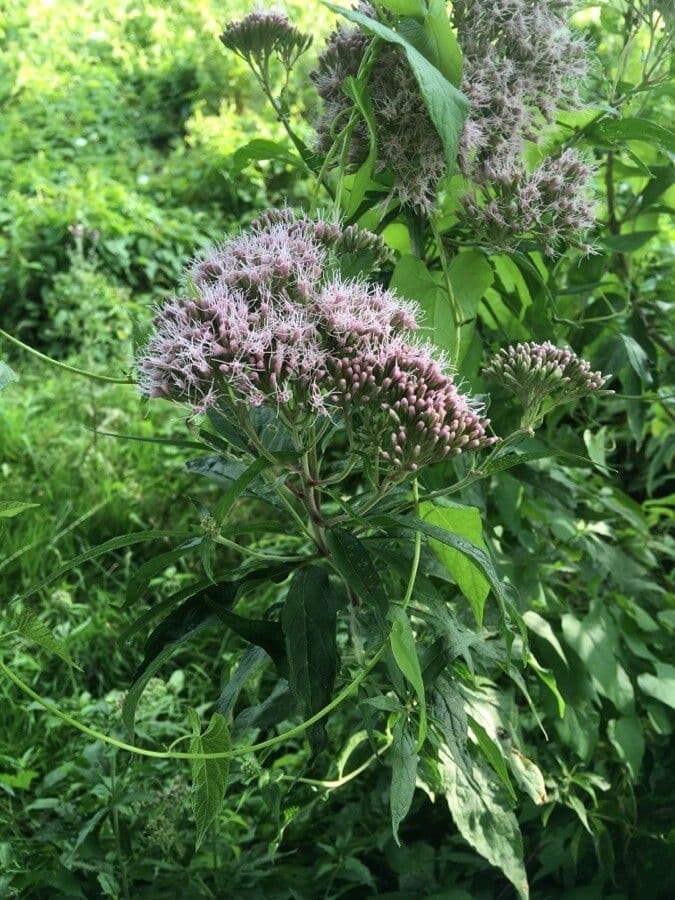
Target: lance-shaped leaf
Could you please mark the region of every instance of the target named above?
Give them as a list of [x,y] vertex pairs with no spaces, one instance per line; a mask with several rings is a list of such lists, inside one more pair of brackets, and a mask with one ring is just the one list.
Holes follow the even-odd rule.
[[398,835],[399,826],[409,812],[412,803],[415,787],[419,757],[415,750],[415,741],[406,728],[406,724],[404,718],[399,718],[393,729],[393,741],[390,753],[392,764],[390,792],[390,802],[392,829],[395,841],[400,847],[400,841]]
[[[215,821],[222,805],[229,778],[230,760],[226,758],[209,759],[197,758],[191,760],[192,780],[192,805],[197,827],[196,845],[198,849],[207,832]],[[194,710],[190,710],[190,717],[193,729],[193,733],[190,743],[190,752],[197,755],[226,752],[230,749],[230,738],[225,718],[219,713],[214,713],[207,729],[202,735],[198,715]]]
[[351,533],[341,528],[336,527],[326,530],[325,540],[333,563],[348,585],[363,603],[371,607],[381,619],[385,617],[388,605],[387,597],[379,574],[365,545]]
[[[326,569],[316,566],[300,568],[292,578],[282,613],[281,621],[285,637],[289,671],[288,682],[305,720],[318,712],[331,700],[337,669],[336,621],[336,609]],[[324,722],[318,722],[308,730],[308,737],[314,753],[318,753],[327,742]]]
[[405,611],[399,607],[393,607],[392,614],[393,624],[390,639],[392,654],[400,670],[414,689],[418,702],[420,719],[417,746],[417,750],[421,749],[426,737],[427,727],[427,717],[425,692],[415,639],[409,619]]
[[359,26],[366,32],[401,47],[405,53],[420,90],[420,94],[443,144],[447,163],[451,170],[454,169],[460,138],[469,106],[467,99],[431,62],[400,34],[387,26],[356,11],[336,6],[326,1],[325,5],[338,15],[342,15]]

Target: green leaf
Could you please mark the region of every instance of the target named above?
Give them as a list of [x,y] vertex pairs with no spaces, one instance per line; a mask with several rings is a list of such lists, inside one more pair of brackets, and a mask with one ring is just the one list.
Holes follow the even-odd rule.
[[399,516],[375,516],[370,520],[373,525],[379,525],[385,528],[403,528],[415,530],[460,552],[469,558],[486,578],[499,604],[505,623],[507,618],[518,627],[523,640],[527,640],[527,631],[519,612],[515,607],[505,586],[499,578],[489,555],[482,549],[456,534],[451,533],[422,519],[406,515]]
[[530,797],[536,805],[542,805],[548,802],[548,797],[544,777],[539,767],[520,752],[517,748],[512,747],[510,757],[511,766],[515,777],[520,786]]
[[655,145],[665,152],[675,153],[675,132],[668,129],[650,120],[634,117],[627,117],[619,119],[605,119],[594,126],[590,133],[590,137],[600,141],[605,144],[614,144],[632,140],[641,141]]
[[421,259],[412,255],[405,255],[398,260],[391,279],[390,288],[403,297],[415,301],[421,309],[423,316],[421,323],[425,333],[438,347],[447,352],[453,345],[455,330],[447,295]]
[[11,383],[18,381],[18,377],[14,371],[4,362],[0,360],[0,390],[4,389]]
[[[336,609],[326,570],[316,565],[297,570],[293,576],[282,612],[281,621],[285,637],[289,671],[289,685],[305,719],[319,712],[331,700],[337,669],[336,621]],[[308,737],[315,755],[325,746],[327,740],[324,722],[318,722],[308,730]]]
[[421,17],[425,15],[426,11],[424,0],[380,0],[379,6],[392,12],[396,15],[402,16]]
[[[451,260],[448,269],[454,295],[459,306],[464,324],[461,328],[459,363],[463,360],[469,348],[475,329],[476,319],[479,303],[493,283],[494,277],[494,270],[483,253],[476,250],[462,251]],[[446,307],[446,317],[452,319],[447,314]]]
[[490,766],[506,789],[513,800],[517,800],[517,796],[509,777],[505,759],[500,748],[478,721],[469,715],[468,720],[470,728],[478,744],[479,749]]
[[443,144],[447,163],[450,169],[454,170],[459,142],[469,107],[466,97],[444,77],[442,73],[403,37],[391,28],[356,11],[336,6],[328,2],[323,3],[335,13],[343,16],[361,27],[364,31],[403,48],[419,87],[424,102]]
[[342,86],[344,91],[352,100],[367,126],[369,138],[369,151],[367,157],[354,174],[345,215],[349,218],[355,215],[370,185],[377,157],[377,141],[376,124],[370,98],[367,92],[367,73],[361,80],[350,76],[345,79]]
[[462,836],[476,851],[493,865],[499,868],[513,885],[521,900],[529,900],[529,888],[523,858],[523,848],[522,837],[516,816],[509,810],[503,793],[481,766],[475,766],[470,779],[446,751],[442,749],[439,758],[440,772],[447,801],[455,823]]
[[622,253],[628,253],[636,250],[643,246],[659,234],[659,231],[634,231],[616,235],[606,235],[601,238],[601,242],[610,249]]
[[424,19],[424,27],[429,39],[429,43],[433,50],[430,60],[440,71],[450,83],[457,87],[461,85],[463,70],[463,55],[456,36],[449,20],[446,0],[429,0],[429,7],[428,12]]
[[200,545],[202,538],[198,537],[174,549],[158,555],[147,561],[132,574],[127,584],[126,595],[126,603],[130,604],[139,599],[148,586],[153,577],[164,571],[170,565]]
[[626,356],[631,367],[639,377],[643,384],[652,384],[652,377],[649,368],[649,359],[646,352],[642,347],[632,336],[625,334],[621,334],[620,338],[625,348]]
[[365,545],[356,537],[344,529],[337,527],[326,529],[325,542],[333,563],[348,585],[363,603],[368,604],[383,621],[386,615],[388,604],[387,596],[380,576]]
[[230,510],[234,503],[240,496],[255,480],[262,471],[269,467],[270,461],[263,456],[253,461],[240,476],[236,478],[228,489],[224,493],[214,510],[214,517],[219,524],[223,524]]
[[73,660],[65,645],[55,637],[47,626],[32,612],[26,610],[10,622],[10,629],[16,632],[24,639],[32,642],[51,653],[57,656],[71,667],[80,668]]
[[[207,832],[216,820],[222,805],[229,778],[230,761],[227,757],[214,759],[191,759],[192,781],[192,805],[197,827],[196,847],[199,848]],[[204,754],[225,752],[230,749],[230,740],[226,720],[219,712],[214,713],[206,731],[201,735],[198,714],[190,709],[193,731],[193,735],[190,742],[190,752],[194,754]]]
[[217,711],[227,718],[231,716],[241,691],[248,680],[264,666],[268,659],[268,654],[262,647],[254,645],[247,648],[230,679],[223,689],[217,702]]
[[139,543],[148,542],[165,538],[185,538],[193,536],[188,531],[169,531],[150,530],[130,533],[112,539],[87,550],[63,564],[27,591],[15,598],[15,601],[22,601],[35,594],[65,574],[83,563],[99,557],[115,550],[125,548]]
[[436,725],[440,731],[444,739],[447,751],[456,765],[462,768],[466,777],[470,779],[472,770],[472,762],[468,747],[468,718],[463,697],[451,681],[444,679],[433,697],[433,711]]
[[211,607],[214,613],[231,629],[252,644],[264,649],[271,658],[280,672],[285,673],[287,660],[283,635],[279,623],[271,620],[245,618],[218,604],[211,602]]
[[619,757],[626,765],[633,781],[637,781],[645,750],[645,740],[643,727],[639,719],[635,716],[630,716],[610,720],[607,727],[608,736]]
[[561,719],[565,716],[566,707],[566,703],[558,687],[556,678],[553,672],[541,666],[532,653],[529,653],[527,657],[528,664],[535,672],[538,677],[553,695],[556,701],[558,709],[558,714]]
[[236,150],[232,157],[233,166],[236,173],[241,172],[251,162],[270,160],[278,161],[296,168],[305,168],[305,164],[300,157],[292,153],[286,145],[269,139],[256,138]]
[[0,502],[0,518],[11,518],[31,508],[37,508],[40,504],[15,500],[5,500]]
[[214,617],[214,612],[207,599],[211,590],[217,590],[221,596],[226,590],[230,603],[235,599],[239,583],[228,583],[207,590],[202,594],[189,598],[159,623],[146,640],[144,647],[144,659],[134,674],[132,684],[127,693],[122,708],[122,719],[130,735],[133,736],[136,710],[144,689],[149,681],[187,638],[210,623]]
[[[475,563],[464,553],[436,540],[431,540],[431,546],[435,554],[454,578],[458,586],[471,605],[477,624],[482,625],[484,606],[489,590],[489,583]],[[487,548],[482,536],[482,523],[479,511],[476,507],[454,506],[436,506],[431,502],[424,502],[420,508],[421,517],[429,523],[468,540],[473,545],[487,553]]]
[[616,706],[620,712],[631,713],[634,705],[634,691],[630,679],[618,660],[619,650],[617,627],[608,615],[604,613],[599,603],[594,603],[586,617],[582,621],[570,614],[565,614],[562,618],[563,635],[567,643],[577,654],[587,668],[596,689]]
[[392,653],[398,667],[414,689],[418,701],[420,718],[417,745],[416,750],[420,750],[426,738],[427,728],[427,716],[425,692],[415,639],[409,619],[405,611],[400,607],[393,607],[391,613],[393,624],[390,639]]
[[643,673],[639,675],[637,679],[640,689],[646,694],[675,710],[675,666],[665,663],[655,663],[656,676],[649,673]]
[[400,847],[400,841],[398,835],[399,826],[408,814],[412,803],[416,782],[419,757],[415,751],[415,740],[407,731],[405,719],[399,718],[393,728],[393,740],[390,752],[392,765],[390,792],[390,803],[392,830],[395,841]]

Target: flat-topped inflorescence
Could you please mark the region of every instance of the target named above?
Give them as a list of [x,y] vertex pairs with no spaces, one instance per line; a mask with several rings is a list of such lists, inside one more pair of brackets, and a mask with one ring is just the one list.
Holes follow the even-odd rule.
[[611,376],[604,376],[601,372],[592,370],[589,362],[580,358],[570,349],[557,347],[549,342],[542,343],[526,342],[501,349],[490,361],[484,372],[485,376],[496,381],[519,401],[525,411],[523,424],[529,428],[540,421],[544,404],[547,411],[560,404],[582,398],[602,390]]
[[362,247],[377,253],[380,239],[363,230],[310,219],[285,210],[268,213],[243,232],[198,258],[187,271],[187,295],[171,299],[157,312],[152,335],[138,362],[142,393],[188,403],[197,413],[220,401],[254,407],[268,404],[297,425],[319,415],[342,415],[354,450],[376,454],[392,468],[412,470],[459,452],[490,445],[496,439],[487,436],[488,423],[460,392],[434,350],[415,342],[409,334],[417,329],[418,306],[375,283],[335,275],[334,258]]

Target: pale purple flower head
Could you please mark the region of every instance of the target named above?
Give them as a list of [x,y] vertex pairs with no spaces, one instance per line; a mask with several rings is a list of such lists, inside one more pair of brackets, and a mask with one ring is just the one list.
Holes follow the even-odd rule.
[[194,261],[186,277],[191,295],[170,299],[156,314],[153,333],[138,363],[142,393],[184,402],[200,412],[217,402],[280,407],[291,421],[341,411],[353,447],[375,453],[394,468],[409,471],[459,452],[486,446],[496,440],[486,436],[487,423],[460,392],[430,348],[415,344],[408,334],[417,329],[417,306],[388,290],[360,279],[347,279],[335,274],[334,258],[360,247],[377,251],[379,239],[364,231],[300,217],[287,210],[265,215],[250,228]]

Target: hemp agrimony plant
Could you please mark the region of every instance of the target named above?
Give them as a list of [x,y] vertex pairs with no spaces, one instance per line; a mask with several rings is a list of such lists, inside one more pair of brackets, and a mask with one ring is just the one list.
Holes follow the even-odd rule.
[[[128,637],[160,615],[124,704],[123,720],[131,735],[142,689],[187,638],[207,625],[232,630],[249,645],[204,729],[193,711],[190,750],[152,750],[98,734],[133,753],[191,760],[199,842],[216,820],[233,762],[248,776],[274,751],[306,737],[311,750],[310,772],[290,771],[320,789],[349,780],[372,763],[391,768],[391,824],[396,840],[419,783],[432,795],[444,795],[461,835],[512,882],[521,898],[528,894],[520,834],[512,806],[520,793],[540,805],[547,801],[546,776],[523,752],[519,722],[500,711],[500,689],[510,681],[531,707],[521,670],[528,665],[555,694],[555,680],[534,658],[516,591],[499,571],[499,535],[483,532],[478,486],[493,474],[551,454],[542,442],[528,444],[548,411],[602,392],[607,379],[572,352],[547,341],[500,348],[480,375],[479,305],[493,280],[490,255],[513,250],[538,274],[530,253],[556,256],[572,245],[587,248],[584,233],[593,223],[592,166],[570,147],[530,164],[531,151],[561,107],[579,105],[587,52],[565,23],[570,4],[551,0],[457,0],[382,0],[344,9],[325,4],[348,20],[330,36],[311,73],[321,109],[311,121],[294,121],[288,100],[293,68],[312,43],[281,12],[260,10],[225,26],[221,43],[248,64],[292,141],[291,154],[310,182],[307,210],[267,209],[249,227],[195,258],[177,295],[159,305],[136,362],[141,394],[186,408],[191,444],[203,451],[187,468],[215,480],[221,491],[190,534],[178,534],[174,547],[132,574],[127,599],[137,601],[169,562],[198,553],[204,576],[138,618]],[[339,714],[354,734],[365,732],[373,751],[368,759],[328,783],[316,776],[340,754],[331,726]],[[274,675],[269,701],[241,712],[240,691],[266,666]],[[486,388],[494,385],[500,433],[493,431]]]

